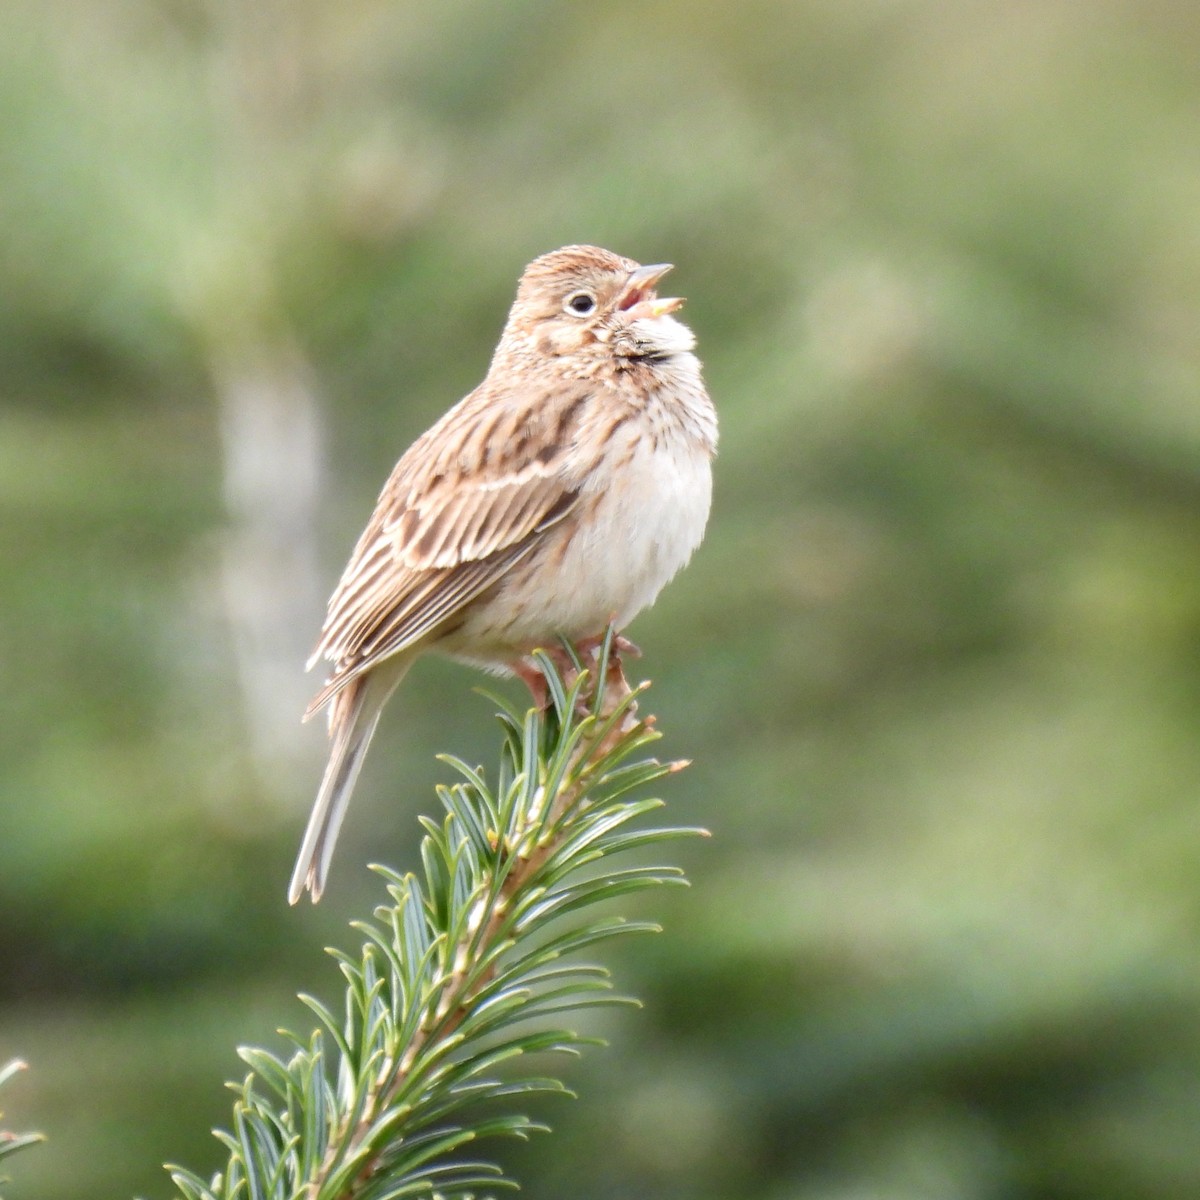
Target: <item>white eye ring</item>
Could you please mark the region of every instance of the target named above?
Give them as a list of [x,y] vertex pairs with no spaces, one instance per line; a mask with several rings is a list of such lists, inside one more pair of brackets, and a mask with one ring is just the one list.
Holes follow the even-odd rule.
[[594,294],[585,290],[580,290],[572,293],[565,300],[563,306],[564,311],[570,315],[578,317],[585,317],[590,315],[594,312],[597,305],[597,300]]

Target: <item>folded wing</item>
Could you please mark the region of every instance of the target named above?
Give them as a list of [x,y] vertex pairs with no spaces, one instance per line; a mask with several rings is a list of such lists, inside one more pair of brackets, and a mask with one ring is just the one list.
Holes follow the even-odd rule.
[[411,647],[447,623],[530,553],[549,529],[565,518],[576,504],[583,476],[575,436],[590,396],[584,384],[545,395],[499,396],[486,382],[423,435],[403,456],[383,489],[374,512],[331,599],[322,633],[309,665],[324,657],[335,665],[332,674],[304,715],[311,716],[352,680],[383,659]]

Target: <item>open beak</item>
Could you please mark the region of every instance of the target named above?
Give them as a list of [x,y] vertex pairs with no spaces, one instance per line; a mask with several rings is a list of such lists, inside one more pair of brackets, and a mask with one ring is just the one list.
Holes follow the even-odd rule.
[[654,264],[639,267],[630,273],[624,290],[618,303],[618,309],[629,313],[633,319],[648,317],[657,318],[675,311],[683,305],[684,298],[658,298],[654,291],[656,284],[673,268],[673,264]]

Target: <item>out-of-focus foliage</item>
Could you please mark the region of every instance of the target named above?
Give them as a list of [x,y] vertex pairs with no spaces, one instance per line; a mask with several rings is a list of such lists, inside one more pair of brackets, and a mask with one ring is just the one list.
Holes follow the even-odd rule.
[[928,1200],[1180,1200],[1200,1193],[1200,141],[1200,8],[1184,0],[637,2],[398,3],[394,0],[11,0],[0,45],[0,805],[0,1061],[20,1052],[33,1066],[6,1119],[50,1134],[49,1145],[13,1160],[18,1200],[166,1194],[163,1159],[216,1166],[209,1128],[228,1110],[221,1080],[241,1072],[232,1048],[301,1019],[291,994],[319,976],[322,946],[372,895],[366,859],[409,865],[443,749],[474,761],[490,735],[489,708],[462,667],[422,663],[392,707],[349,818],[329,895],[317,911],[286,909],[282,890],[320,766],[321,732],[295,723],[310,684],[299,673],[336,575],[390,465],[415,434],[481,377],[522,264],[565,241],[593,241],[645,261],[674,260],[724,426],[712,530],[696,561],[634,629],[674,753],[697,759],[672,796],[671,819],[710,825],[716,837],[685,855],[696,887],[674,901],[664,937],[626,952],[617,982],[650,998],[645,1011],[605,1020],[613,1051],[587,1057],[570,1079],[584,1098],[540,1112],[556,1129],[512,1157],[528,1196]]
[[[19,1133],[0,1128],[0,1161],[27,1147],[43,1140],[43,1135],[36,1133]],[[12,1078],[27,1066],[23,1061],[14,1059],[0,1068],[0,1088],[4,1087]],[[8,1175],[0,1175],[0,1186],[6,1185],[9,1181]]]

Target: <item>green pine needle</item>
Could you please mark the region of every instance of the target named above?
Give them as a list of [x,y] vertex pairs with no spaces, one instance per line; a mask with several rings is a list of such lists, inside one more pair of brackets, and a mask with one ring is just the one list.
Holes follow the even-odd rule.
[[[45,1140],[41,1133],[15,1133],[0,1128],[0,1160],[24,1148]],[[26,1069],[27,1064],[20,1060],[15,1059],[0,1067],[0,1089],[8,1084],[17,1074]],[[7,1176],[0,1174],[0,1186],[9,1181]]]
[[235,1089],[232,1132],[217,1132],[229,1155],[226,1169],[207,1181],[177,1166],[167,1169],[184,1200],[397,1200],[409,1196],[463,1200],[513,1184],[497,1164],[477,1157],[480,1141],[525,1137],[546,1127],[510,1106],[538,1094],[571,1094],[560,1080],[544,1074],[546,1054],[570,1055],[599,1042],[564,1024],[564,1017],[590,1007],[637,1003],[613,991],[606,969],[576,956],[618,935],[658,931],[656,924],[596,911],[597,906],[644,889],[686,882],[676,867],[626,863],[627,855],[701,830],[640,825],[662,802],[628,796],[682,766],[636,756],[659,736],[650,722],[636,720],[636,698],[620,676],[611,630],[589,671],[567,646],[568,679],[557,672],[554,657],[538,652],[551,703],[548,713],[522,712],[497,698],[503,745],[494,783],[482,769],[442,755],[460,781],[437,789],[442,819],[424,818],[419,870],[404,874],[376,865],[389,897],[369,920],[352,923],[363,941],[357,954],[331,949],[346,984],[342,1016],[309,995],[300,996],[320,1025],[306,1040],[285,1032],[290,1058],[249,1046],[238,1051],[251,1072]]

